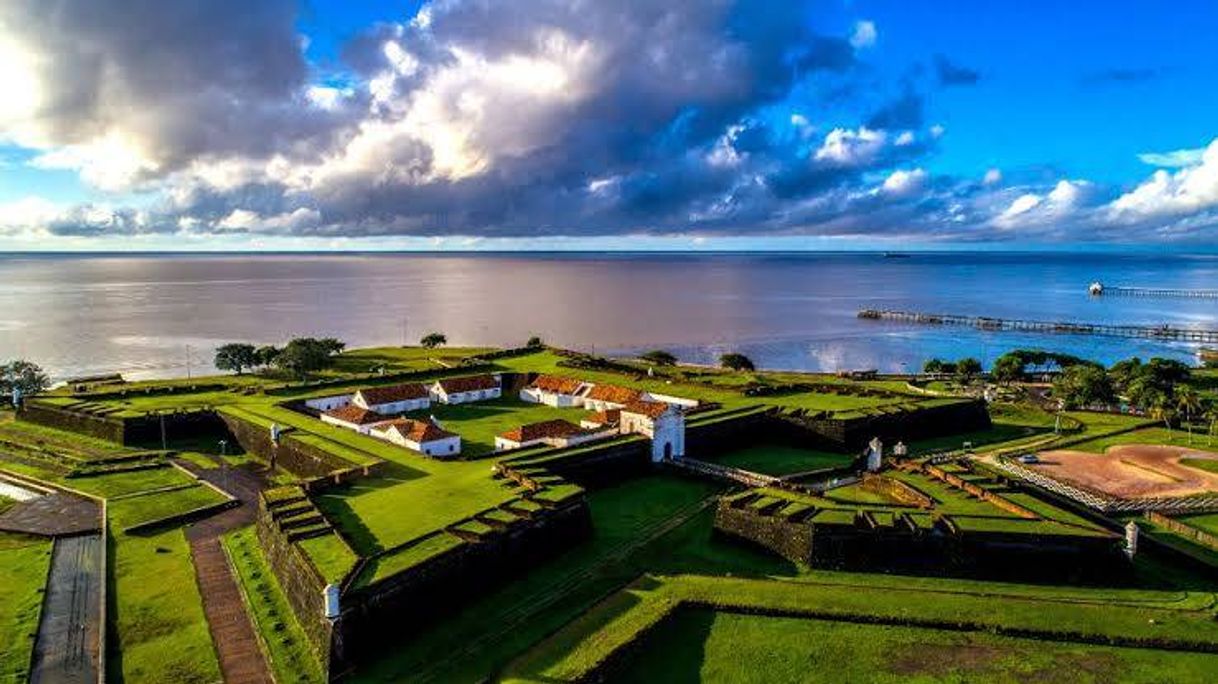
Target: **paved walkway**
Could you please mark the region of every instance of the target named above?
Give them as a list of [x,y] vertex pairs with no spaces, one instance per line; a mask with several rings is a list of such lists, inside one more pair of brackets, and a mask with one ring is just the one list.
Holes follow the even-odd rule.
[[243,684],[248,683],[269,684],[273,681],[238,586],[219,541],[220,535],[252,523],[256,516],[256,498],[262,482],[257,475],[242,469],[224,469],[202,470],[182,461],[184,467],[239,499],[241,505],[200,521],[187,528],[186,534],[189,541],[205,613],[226,684]]
[[33,684],[90,684],[97,681],[100,626],[101,534],[89,534],[81,536],[58,538],[54,545],[49,576],[35,643],[30,680]]
[[18,503],[0,515],[0,530],[53,537],[100,531],[100,506],[95,502],[79,496],[62,492],[57,492]]

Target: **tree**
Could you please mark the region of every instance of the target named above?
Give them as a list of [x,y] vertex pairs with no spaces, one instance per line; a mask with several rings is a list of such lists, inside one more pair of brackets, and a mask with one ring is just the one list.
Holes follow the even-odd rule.
[[640,356],[641,359],[658,366],[673,366],[677,364],[678,360],[676,356],[665,350],[657,349],[645,353]]
[[969,380],[981,374],[983,369],[981,362],[975,358],[967,357],[958,361],[955,365],[955,371],[958,376],[965,380]]
[[305,378],[310,374],[329,367],[333,364],[333,345],[324,340],[319,340],[312,338],[298,338],[290,341],[277,355],[275,359],[276,366],[298,378]]
[[257,348],[255,354],[257,366],[268,367],[274,365],[277,358],[281,350],[273,345],[265,345]]
[[1207,445],[1212,444],[1212,439],[1215,427],[1218,422],[1218,404],[1211,402],[1204,407],[1204,417],[1208,424],[1207,433]]
[[19,393],[21,397],[37,394],[44,391],[50,387],[50,379],[40,366],[25,360],[12,360],[0,367],[0,393],[12,397],[15,393]]
[[1017,354],[1012,352],[1000,356],[995,362],[992,367],[992,375],[996,381],[1006,383],[1013,383],[1023,380],[1025,375],[1025,361]]
[[1191,420],[1193,415],[1201,412],[1203,408],[1203,403],[1200,395],[1193,387],[1186,385],[1182,385],[1177,388],[1175,394],[1175,408],[1185,415],[1185,424],[1188,435],[1189,443],[1192,444]]
[[419,344],[425,348],[431,349],[448,344],[447,343],[447,338],[443,333],[435,332],[431,332],[422,337]]
[[740,353],[732,352],[722,354],[719,360],[722,367],[738,371],[755,371],[755,365],[748,357]]
[[1053,396],[1062,402],[1065,407],[1072,408],[1097,404],[1106,404],[1111,402],[1115,396],[1111,381],[1104,369],[1090,365],[1074,365],[1063,370],[1054,381],[1052,391]]
[[1175,416],[1175,412],[1172,408],[1172,404],[1171,397],[1163,393],[1159,393],[1153,399],[1149,409],[1149,414],[1152,419],[1163,421],[1170,436],[1172,428],[1172,422]]
[[337,354],[342,353],[346,347],[346,343],[336,338],[322,338],[316,341],[330,354]]
[[527,340],[526,345],[527,348],[539,348],[544,346],[544,343],[541,337],[537,336],[532,336]]
[[258,364],[258,350],[254,345],[243,343],[231,343],[220,346],[216,351],[214,364],[217,369],[227,371],[234,371],[240,376],[245,369],[252,368]]
[[922,371],[927,374],[937,374],[944,373],[945,364],[941,359],[935,358],[931,358],[924,362]]

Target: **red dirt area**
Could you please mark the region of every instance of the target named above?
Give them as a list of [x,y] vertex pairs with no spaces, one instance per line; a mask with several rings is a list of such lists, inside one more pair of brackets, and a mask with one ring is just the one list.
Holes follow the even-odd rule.
[[1049,476],[1118,498],[1140,498],[1185,496],[1207,492],[1218,492],[1218,474],[1179,464],[1182,459],[1218,460],[1218,454],[1184,447],[1130,444],[1109,447],[1103,455],[1069,450],[1053,450],[1039,453],[1041,463],[1030,466]]

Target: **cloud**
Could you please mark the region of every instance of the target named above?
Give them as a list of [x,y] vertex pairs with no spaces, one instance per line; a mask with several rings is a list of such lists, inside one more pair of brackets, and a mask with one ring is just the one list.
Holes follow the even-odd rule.
[[1172,168],[1177,168],[1195,165],[1201,162],[1206,148],[1190,148],[1188,149],[1181,149],[1165,152],[1151,152],[1138,154],[1138,159],[1144,163],[1154,166]]
[[1002,182],[1003,178],[1003,175],[1001,170],[997,168],[991,168],[986,171],[983,177],[983,184],[990,186],[996,185]]
[[853,32],[850,38],[850,44],[856,49],[861,49],[874,46],[878,37],[878,33],[874,22],[867,20],[860,20],[855,23]]
[[943,55],[939,54],[934,57],[935,72],[939,83],[944,86],[964,86],[975,85],[980,79],[980,72],[954,64]]
[[917,168],[910,171],[900,169],[893,172],[886,178],[882,185],[882,189],[891,195],[900,196],[908,196],[921,189],[929,176],[922,168]]
[[1214,139],[1204,150],[1199,161],[1185,166],[1174,173],[1170,173],[1162,169],[1155,171],[1150,178],[1112,202],[1110,209],[1117,220],[1134,221],[1150,218],[1168,217],[1211,210],[1218,208],[1218,139]]
[[869,129],[865,126],[854,130],[838,128],[831,131],[826,135],[821,145],[814,154],[815,160],[842,166],[858,166],[872,163],[877,158],[887,142],[887,134],[883,131]]

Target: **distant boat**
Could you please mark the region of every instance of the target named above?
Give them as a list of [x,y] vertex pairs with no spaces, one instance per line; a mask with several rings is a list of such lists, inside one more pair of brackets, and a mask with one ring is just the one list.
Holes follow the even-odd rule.
[[910,258],[910,254],[895,252],[883,252],[883,258],[888,259],[899,259]]

